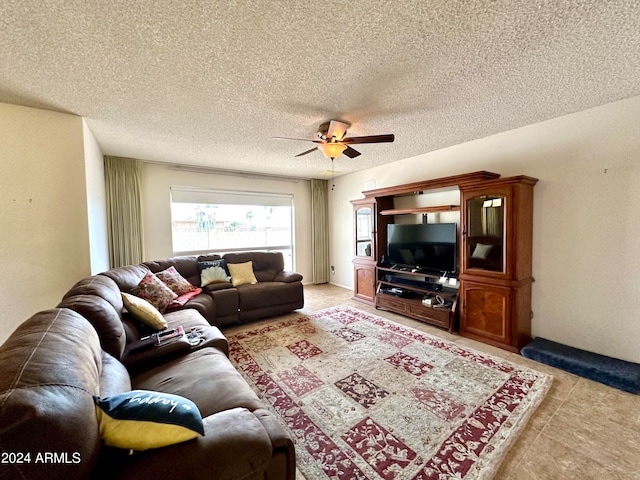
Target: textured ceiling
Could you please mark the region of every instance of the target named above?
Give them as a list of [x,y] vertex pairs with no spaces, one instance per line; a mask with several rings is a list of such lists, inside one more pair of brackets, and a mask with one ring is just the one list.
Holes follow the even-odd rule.
[[310,143],[272,140],[272,136],[313,138],[319,124],[331,118],[352,122],[349,135],[396,134],[395,144],[357,145],[362,155],[354,159],[343,156],[335,161],[336,175],[360,170],[640,94],[640,3],[636,0],[536,0],[532,1],[460,0],[250,1],[162,1],[4,0],[0,5],[0,101],[82,115],[105,154],[204,167],[311,178],[325,178],[331,162],[318,151],[297,159],[293,156],[314,146]]

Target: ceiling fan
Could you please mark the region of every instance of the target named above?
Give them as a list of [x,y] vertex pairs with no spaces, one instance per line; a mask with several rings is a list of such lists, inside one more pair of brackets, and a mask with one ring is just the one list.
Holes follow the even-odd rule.
[[347,130],[351,125],[347,123],[334,120],[320,124],[317,134],[318,140],[314,140],[284,137],[272,137],[276,139],[308,141],[318,144],[317,146],[295,156],[298,157],[311,153],[316,150],[320,150],[327,158],[334,159],[338,157],[343,153],[350,158],[354,158],[362,154],[349,145],[354,144],[377,143],[394,142],[394,134],[390,134],[350,137],[346,137]]

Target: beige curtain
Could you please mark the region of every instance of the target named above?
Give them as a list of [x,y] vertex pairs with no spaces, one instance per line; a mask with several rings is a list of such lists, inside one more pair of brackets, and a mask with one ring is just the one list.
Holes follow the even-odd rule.
[[328,198],[328,181],[324,180],[311,179],[311,201],[312,205],[311,218],[312,239],[313,261],[313,276],[312,280],[314,284],[329,283],[329,253]]
[[500,202],[500,205],[483,207],[482,212],[483,234],[503,238],[504,212],[502,205]]
[[105,156],[104,159],[109,246],[110,264],[111,268],[140,263],[143,258],[143,250],[140,171],[138,161],[134,159]]

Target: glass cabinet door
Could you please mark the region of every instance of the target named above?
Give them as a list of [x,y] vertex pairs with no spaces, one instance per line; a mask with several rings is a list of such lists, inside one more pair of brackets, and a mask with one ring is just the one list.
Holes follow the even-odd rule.
[[473,269],[479,269],[494,272],[505,272],[505,210],[507,197],[500,195],[482,195],[470,198],[466,202],[466,213],[467,217],[465,251],[466,268]]
[[367,257],[373,257],[373,209],[370,207],[361,207],[356,210],[355,218],[356,244],[356,256]]

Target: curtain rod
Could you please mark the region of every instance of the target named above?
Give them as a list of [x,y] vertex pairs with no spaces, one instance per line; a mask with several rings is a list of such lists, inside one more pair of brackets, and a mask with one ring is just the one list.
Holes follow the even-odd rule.
[[293,183],[299,183],[300,181],[305,179],[293,177],[257,173],[236,171],[232,170],[220,169],[209,167],[202,167],[194,166],[144,160],[140,162],[156,165],[164,166],[171,170],[199,173],[235,176],[250,179],[255,179],[278,180]]

